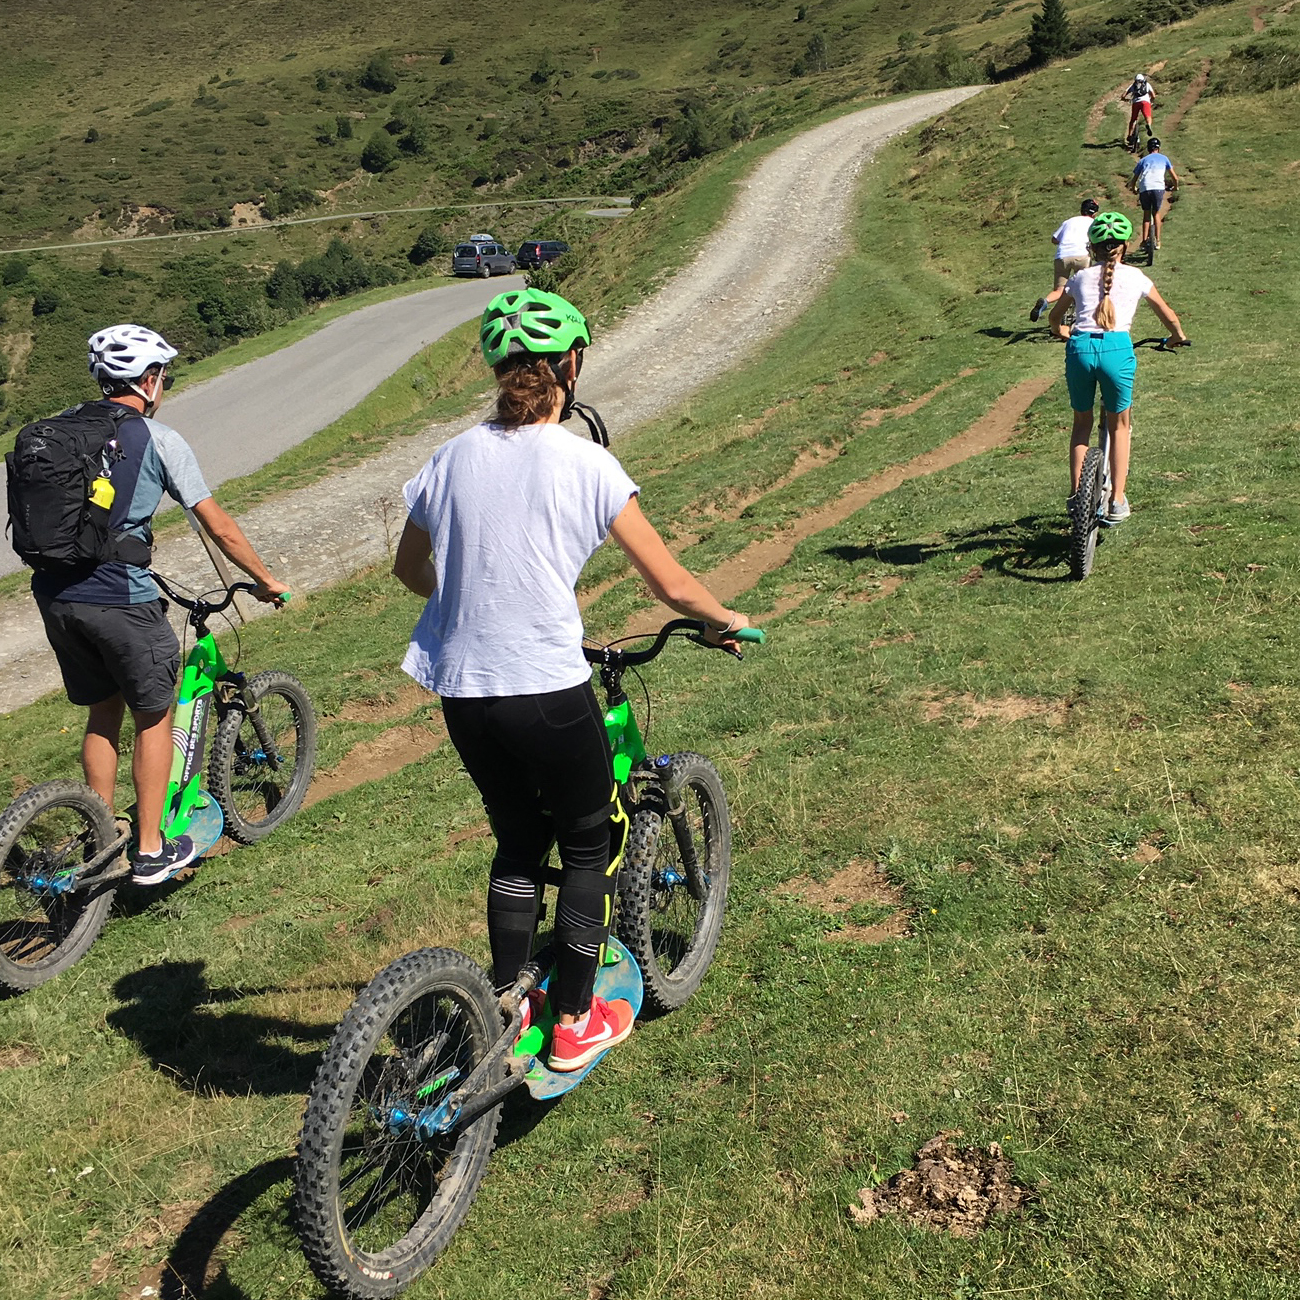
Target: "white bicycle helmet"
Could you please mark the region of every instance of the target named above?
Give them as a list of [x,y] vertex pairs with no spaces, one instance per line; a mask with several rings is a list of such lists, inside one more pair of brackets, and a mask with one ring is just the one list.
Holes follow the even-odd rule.
[[88,339],[88,361],[90,373],[104,391],[139,378],[155,365],[165,365],[179,354],[162,336],[150,329],[133,324],[121,324],[99,331]]

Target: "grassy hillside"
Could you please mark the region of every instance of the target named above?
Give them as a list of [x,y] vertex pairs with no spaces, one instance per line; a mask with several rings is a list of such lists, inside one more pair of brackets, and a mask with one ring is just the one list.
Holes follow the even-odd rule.
[[[191,360],[273,327],[314,304],[370,285],[446,273],[449,243],[485,226],[512,245],[532,234],[565,237],[592,260],[608,224],[534,202],[546,196],[653,192],[675,184],[704,156],[805,121],[828,106],[891,89],[968,81],[1021,59],[1033,4],[950,0],[919,13],[909,0],[854,0],[678,6],[639,0],[612,9],[564,0],[482,16],[461,6],[396,4],[363,16],[282,2],[169,7],[164,20],[137,0],[112,11],[113,32],[80,0],[7,12],[0,77],[0,420],[9,426],[61,403],[80,378],[82,341],[92,328],[110,319],[144,318],[165,331]],[[44,255],[4,256],[4,249],[184,231],[195,237]],[[342,239],[350,265],[291,284],[268,279],[275,268],[320,257],[334,239]],[[352,221],[268,228],[266,218],[409,208],[435,210]],[[1132,8],[1093,0],[1075,11],[1078,18]],[[134,32],[129,57],[113,33]]]
[[[1110,55],[1090,55],[990,93],[895,143],[866,181],[854,252],[822,300],[753,366],[618,447],[652,514],[703,574],[765,542],[736,600],[773,634],[743,665],[684,649],[649,672],[655,750],[701,749],[723,768],[737,833],[733,898],[720,954],[700,995],[675,1015],[645,1025],[557,1108],[510,1107],[506,1135],[467,1227],[411,1296],[828,1296],[1284,1300],[1294,1292],[1300,1132],[1296,787],[1298,692],[1294,378],[1287,354],[1300,271],[1282,179],[1294,170],[1300,91],[1240,84],[1252,20],[1234,5]],[[485,951],[480,919],[489,842],[477,802],[449,747],[436,748],[437,703],[411,694],[396,667],[416,606],[376,573],[244,630],[245,663],[288,667],[306,680],[324,717],[322,766],[372,772],[376,780],[322,800],[263,844],[207,864],[192,883],[128,906],[81,965],[37,993],[0,1005],[0,1135],[9,1191],[0,1210],[8,1288],[31,1298],[79,1295],[318,1297],[285,1217],[291,1152],[316,1055],[358,984],[392,956],[425,942]],[[1197,343],[1189,353],[1140,355],[1131,520],[1107,536],[1087,584],[1066,582],[1063,508],[1068,421],[1059,350],[1024,318],[1049,273],[1047,235],[1087,191],[1127,205],[1114,110],[1090,129],[1087,108],[1137,60],[1166,61],[1167,115],[1209,61],[1209,87],[1165,140],[1188,189],[1170,217],[1155,279]],[[845,1209],[941,1131],[1003,1146],[1035,1200],[970,1240],[924,1231],[892,1218],[854,1229]],[[1054,377],[1005,445],[852,508],[847,491],[959,435],[1021,381]],[[52,700],[0,720],[2,792],[73,770],[78,712]],[[621,578],[586,615],[597,636],[647,605],[615,553],[600,552],[586,581]],[[425,757],[380,778],[386,747],[402,742]],[[1269,15],[1268,47],[1295,45],[1294,17]]]

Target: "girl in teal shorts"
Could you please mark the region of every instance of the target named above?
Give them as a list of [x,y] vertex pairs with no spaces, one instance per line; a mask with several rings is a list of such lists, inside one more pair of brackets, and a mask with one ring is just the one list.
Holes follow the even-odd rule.
[[[1133,225],[1123,213],[1107,212],[1097,215],[1088,232],[1094,265],[1072,275],[1048,320],[1056,336],[1067,339],[1066,377],[1073,415],[1070,455],[1071,497],[1077,492],[1085,454],[1091,439],[1094,403],[1099,386],[1110,435],[1112,494],[1106,521],[1117,524],[1131,514],[1125,491],[1131,447],[1131,405],[1136,359],[1129,331],[1138,305],[1145,298],[1168,330],[1173,345],[1187,342],[1179,320],[1144,273],[1122,262]],[[1070,305],[1076,309],[1073,330],[1067,333],[1062,322]]]

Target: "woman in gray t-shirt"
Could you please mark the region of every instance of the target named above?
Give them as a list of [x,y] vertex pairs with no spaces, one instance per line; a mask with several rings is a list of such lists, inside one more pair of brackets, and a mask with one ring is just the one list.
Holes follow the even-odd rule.
[[[575,387],[590,334],[581,312],[559,296],[525,288],[498,295],[485,311],[480,334],[484,357],[495,372],[499,395],[494,416],[444,444],[404,489],[409,514],[392,570],[408,589],[427,600],[402,666],[414,679],[441,696],[448,732],[484,800],[497,841],[488,889],[488,921],[495,983],[506,989],[531,955],[550,846],[557,844],[562,870],[555,929],[557,960],[549,995],[557,1018],[548,1065],[555,1071],[577,1071],[632,1031],[632,1006],[592,996],[599,954],[608,934],[614,876],[628,825],[618,801],[602,716],[581,649],[582,626],[574,588],[585,561],[611,534],[660,600],[684,615],[706,621],[719,639],[749,624],[745,616],[722,606],[680,565],[638,507],[638,488],[606,448],[581,441],[560,427],[573,410]],[[540,997],[525,1008],[525,1029],[541,1008]]]

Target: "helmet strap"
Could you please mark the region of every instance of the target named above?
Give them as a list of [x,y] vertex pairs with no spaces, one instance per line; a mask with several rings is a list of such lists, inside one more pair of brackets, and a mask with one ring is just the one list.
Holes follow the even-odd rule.
[[609,437],[606,427],[602,418],[596,410],[590,406],[574,400],[567,405],[565,411],[560,416],[561,421],[567,419],[570,414],[575,413],[583,420],[593,441],[604,448],[609,448]]
[[576,412],[586,422],[593,441],[608,448],[608,436],[603,421],[594,409],[576,401],[576,386],[577,374],[581,367],[581,352],[572,351],[563,355],[574,355],[573,378],[569,377],[568,369],[553,357],[547,357],[547,363],[556,382],[564,394],[564,404],[558,418],[558,423],[564,423]]

